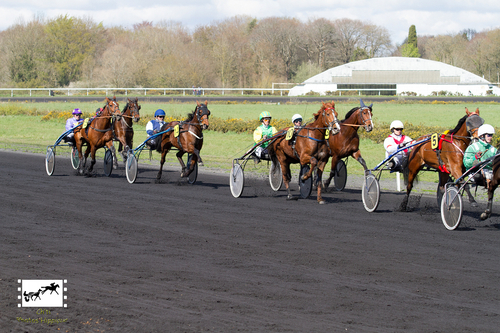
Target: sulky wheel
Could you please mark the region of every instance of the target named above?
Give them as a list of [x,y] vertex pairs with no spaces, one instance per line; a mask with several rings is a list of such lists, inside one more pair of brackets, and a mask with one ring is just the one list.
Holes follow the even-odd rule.
[[53,174],[55,167],[55,153],[53,148],[49,147],[50,148],[47,148],[45,163],[46,169],[47,174],[50,176]]
[[334,182],[334,188],[338,191],[342,191],[345,187],[347,179],[347,168],[345,163],[343,160],[339,160],[337,164],[335,169]]
[[[198,164],[199,163],[195,162],[193,171],[189,174],[188,178],[188,182],[189,184],[193,184],[196,182],[198,174]],[[193,155],[188,153],[186,166],[189,168],[189,166],[193,157]]]
[[106,149],[104,157],[104,174],[108,177],[111,175],[113,167],[113,155],[111,151],[112,150]]
[[445,227],[449,230],[453,230],[457,228],[461,221],[462,216],[463,208],[462,198],[457,188],[453,186],[447,188],[445,193],[442,198],[440,208],[441,206],[441,215],[442,221]]
[[311,166],[307,165],[303,165],[305,166],[301,166],[299,177],[300,196],[304,199],[308,198],[310,196],[312,189],[312,185],[313,177],[309,177],[307,180],[303,181],[302,178],[303,175],[309,172]]
[[362,199],[365,210],[369,212],[372,212],[376,210],[379,204],[380,196],[380,189],[379,182],[373,174],[368,174],[365,178],[363,183],[362,192]]
[[274,162],[272,160],[269,172],[269,179],[270,185],[274,192],[275,191],[279,191],[283,183],[283,180],[281,167],[279,161]]
[[233,166],[231,170],[230,177],[230,188],[232,195],[236,198],[240,197],[243,191],[244,187],[244,176],[243,169],[240,164],[236,163],[233,163]]
[[130,149],[127,153],[127,159],[125,162],[125,169],[127,181],[131,184],[133,184],[136,180],[138,172],[138,164],[137,159],[133,153]]
[[75,146],[72,146],[71,157],[71,163],[74,170],[78,169],[80,162],[78,150]]

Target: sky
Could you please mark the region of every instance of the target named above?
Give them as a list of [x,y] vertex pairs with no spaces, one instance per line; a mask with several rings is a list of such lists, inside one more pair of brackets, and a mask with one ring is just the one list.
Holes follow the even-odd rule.
[[325,18],[332,20],[345,18],[354,19],[386,28],[390,35],[393,44],[401,44],[407,36],[410,25],[416,25],[417,36],[448,34],[457,33],[465,29],[473,29],[478,32],[500,27],[500,1],[496,0],[473,1],[469,0],[410,0],[406,1],[396,0],[221,0],[161,0],[123,0],[119,1],[93,0],[45,0],[1,0],[0,5],[0,32],[18,23],[31,21],[35,16],[51,19],[61,15],[66,15],[83,18],[90,17],[96,22],[102,22],[105,27],[120,26],[130,29],[134,24],[150,20],[153,24],[163,21],[176,21],[192,31],[197,27],[209,24],[239,15],[246,15],[259,19],[270,17],[292,17],[306,23],[308,19]]

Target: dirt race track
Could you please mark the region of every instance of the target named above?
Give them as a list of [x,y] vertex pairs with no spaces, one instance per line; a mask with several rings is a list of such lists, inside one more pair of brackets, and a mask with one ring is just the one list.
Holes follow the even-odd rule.
[[[362,206],[360,188],[325,194],[326,205],[317,205],[315,198],[286,202],[284,190],[274,193],[264,179],[249,179],[242,198],[234,199],[230,193],[227,174],[204,173],[201,166],[197,184],[189,185],[179,180],[179,171],[167,170],[160,185],[154,182],[156,170],[141,169],[136,184],[127,184],[122,163],[110,178],[102,176],[102,162],[98,162],[95,177],[76,176],[67,158],[57,156],[55,174],[50,177],[44,171],[44,156],[0,151],[0,221],[0,332],[471,332],[498,332],[500,327],[500,240],[499,207],[495,205],[493,217],[485,223],[477,220],[482,209],[465,204],[463,228],[448,232],[443,226],[433,196],[413,200],[413,212],[396,212],[402,194],[383,192],[377,213],[367,213]],[[67,308],[36,308],[18,307],[18,279],[66,279]],[[58,319],[62,321],[51,325],[42,319]]]

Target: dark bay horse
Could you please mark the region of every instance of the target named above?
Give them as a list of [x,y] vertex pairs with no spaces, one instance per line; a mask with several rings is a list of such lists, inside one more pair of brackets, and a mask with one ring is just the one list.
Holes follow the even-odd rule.
[[[406,211],[409,197],[413,186],[413,183],[418,173],[426,165],[439,171],[439,189],[440,193],[444,193],[444,185],[448,182],[450,175],[456,179],[460,178],[465,170],[463,164],[463,156],[472,139],[470,135],[475,129],[471,124],[475,124],[479,123],[475,117],[479,117],[477,109],[475,113],[470,112],[466,109],[466,115],[459,120],[455,128],[447,133],[440,136],[438,149],[432,149],[432,140],[423,143],[413,147],[409,154],[407,163],[403,163],[403,172],[404,178],[407,183],[407,191],[400,208],[402,211]],[[476,203],[470,192],[468,187],[466,187],[470,203]],[[431,136],[427,135],[416,139],[416,142]]]
[[[127,151],[133,147],[133,139],[134,133],[133,126],[133,122],[138,122],[140,119],[140,115],[139,111],[142,107],[138,103],[138,99],[136,96],[135,100],[127,98],[127,103],[124,108],[122,112],[113,122],[113,127],[115,139],[119,141],[119,145],[118,152],[121,153],[123,160],[125,161],[127,157]],[[115,155],[115,163],[117,163]]]
[[328,160],[329,156],[328,150],[326,144],[325,135],[327,128],[330,132],[330,135],[336,135],[340,130],[340,126],[337,118],[338,114],[335,109],[334,101],[326,103],[323,102],[319,111],[314,114],[314,121],[304,126],[297,130],[295,143],[294,144],[283,135],[278,136],[268,147],[269,154],[273,161],[279,161],[281,166],[283,179],[288,193],[287,199],[292,199],[293,197],[290,192],[289,184],[291,177],[290,164],[295,163],[299,163],[303,166],[310,164],[310,170],[302,176],[302,180],[306,180],[311,176],[314,171],[317,171],[317,177],[316,181],[317,189],[317,201],[321,204],[325,203],[321,196],[322,187],[322,183],[321,179],[324,168]]
[[361,164],[365,171],[368,169],[365,161],[362,157],[359,148],[359,140],[358,131],[359,127],[363,127],[369,133],[374,127],[372,119],[372,105],[366,106],[361,100],[361,106],[353,108],[346,114],[345,119],[340,122],[341,128],[340,132],[338,134],[330,136],[327,143],[330,155],[332,157],[330,174],[328,179],[324,183],[324,188],[327,189],[330,184],[331,180],[335,175],[336,166],[338,161],[346,157],[351,156]]
[[[96,162],[95,157],[96,150],[103,147],[106,145],[112,152],[115,156],[115,151],[112,140],[113,140],[113,133],[112,118],[113,118],[121,114],[116,98],[110,99],[106,97],[106,104],[103,109],[92,121],[85,129],[82,125],[75,130],[74,135],[77,150],[78,149],[80,161],[84,161],[79,165],[79,173],[83,174],[87,158],[90,152],[91,158],[91,164],[86,172],[91,173]],[[88,144],[84,156],[82,153],[82,147],[84,143]]]
[[[160,169],[157,175],[157,180],[161,180],[162,170],[166,156],[172,147],[175,147],[179,150],[176,155],[182,168],[181,177],[188,177],[194,169],[195,163],[203,164],[202,160],[199,154],[203,144],[203,129],[209,128],[209,117],[211,113],[207,106],[208,102],[206,100],[205,103],[198,102],[194,111],[183,121],[174,121],[164,125],[160,131],[172,130],[162,135],[161,143],[157,149],[161,154]],[[181,157],[186,153],[192,154],[192,158],[187,169]]]

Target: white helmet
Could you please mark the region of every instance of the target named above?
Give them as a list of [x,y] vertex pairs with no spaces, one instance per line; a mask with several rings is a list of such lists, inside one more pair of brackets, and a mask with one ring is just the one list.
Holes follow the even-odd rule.
[[391,123],[390,128],[391,132],[393,130],[391,129],[398,128],[404,129],[404,125],[401,121],[397,120],[395,120]]
[[299,119],[302,120],[302,116],[300,114],[296,114],[292,116],[292,122],[294,122]]
[[485,134],[489,134],[494,135],[495,133],[495,129],[490,125],[488,124],[484,124],[480,126],[478,130],[478,136],[480,137]]

